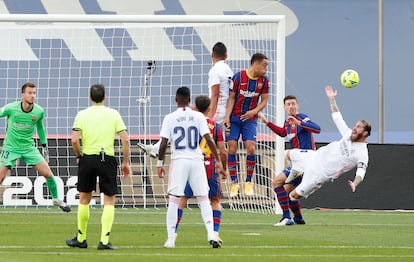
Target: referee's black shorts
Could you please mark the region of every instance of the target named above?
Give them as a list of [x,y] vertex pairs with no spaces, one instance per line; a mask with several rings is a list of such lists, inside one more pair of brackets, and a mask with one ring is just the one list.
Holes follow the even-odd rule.
[[78,176],[78,181],[77,188],[79,192],[91,192],[96,190],[97,177],[99,177],[99,188],[101,192],[108,196],[112,196],[118,193],[117,180],[117,162],[115,157],[105,155],[105,161],[102,161],[101,155],[83,155],[80,159],[79,163]]

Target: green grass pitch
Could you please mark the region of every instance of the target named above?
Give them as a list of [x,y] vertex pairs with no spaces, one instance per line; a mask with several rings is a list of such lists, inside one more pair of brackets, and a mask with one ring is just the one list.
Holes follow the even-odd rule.
[[224,242],[222,249],[213,249],[208,245],[205,231],[198,208],[185,210],[175,249],[166,249],[162,247],[166,238],[165,219],[166,209],[116,209],[115,221],[111,236],[111,242],[120,249],[113,251],[97,251],[96,246],[99,241],[101,208],[97,207],[91,210],[91,217],[88,228],[88,249],[69,248],[65,244],[65,239],[74,237],[76,232],[76,207],[68,215],[55,208],[0,208],[0,261],[74,261],[78,262],[85,261],[123,261],[244,261],[414,261],[414,214],[410,212],[316,210],[304,210],[303,213],[308,225],[297,225],[278,228],[271,226],[280,219],[280,215],[244,213],[224,209],[220,234]]

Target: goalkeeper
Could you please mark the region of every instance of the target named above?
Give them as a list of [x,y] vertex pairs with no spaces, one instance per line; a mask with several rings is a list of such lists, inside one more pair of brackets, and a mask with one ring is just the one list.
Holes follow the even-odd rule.
[[[47,141],[45,131],[43,124],[44,109],[35,103],[36,93],[36,85],[32,83],[26,83],[21,87],[22,97],[22,101],[18,101],[7,104],[0,109],[0,117],[7,117],[7,125],[5,138],[3,143],[3,147],[0,156],[0,183],[2,183],[9,169],[11,170],[15,164],[17,159],[22,158],[27,165],[33,166],[36,171],[46,179],[46,184],[51,193],[53,201],[53,205],[57,206],[65,212],[71,212],[70,207],[58,197],[58,191],[56,182],[52,172],[48,164],[48,156]],[[42,146],[42,155],[36,147],[33,136],[35,127]]]

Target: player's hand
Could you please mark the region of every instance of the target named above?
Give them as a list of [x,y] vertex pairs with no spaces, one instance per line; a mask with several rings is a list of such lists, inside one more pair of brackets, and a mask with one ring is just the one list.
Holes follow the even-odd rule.
[[230,175],[229,174],[228,170],[224,170],[224,168],[222,174],[221,172],[221,177],[223,180],[228,179],[226,178]]
[[128,178],[131,174],[132,176],[132,170],[130,165],[128,164],[130,163],[122,163],[121,167],[121,171],[124,179]]
[[356,187],[354,183],[352,182],[354,181],[348,180],[348,184],[350,187],[352,192],[355,192],[356,191]]
[[296,118],[297,117],[292,116],[288,116],[287,119],[287,120],[289,123],[290,124],[300,125],[301,121]]
[[245,113],[246,114],[241,115],[240,119],[241,121],[245,121],[254,117],[257,114],[252,110],[250,110]]
[[41,152],[44,159],[48,164],[49,162],[49,152],[47,147],[42,147],[42,148]]
[[337,90],[335,90],[331,87],[333,86],[327,85],[325,88],[325,90],[326,94],[329,99],[334,99],[337,95]]
[[165,176],[165,170],[163,166],[159,166],[161,167],[157,167],[157,171],[159,178],[164,178]]
[[259,112],[257,115],[260,120],[265,124],[267,125],[269,122],[265,116],[262,112]]

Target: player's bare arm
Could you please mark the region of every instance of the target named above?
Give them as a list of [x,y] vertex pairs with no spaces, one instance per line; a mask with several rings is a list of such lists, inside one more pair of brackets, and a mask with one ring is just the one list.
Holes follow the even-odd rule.
[[211,86],[211,98],[210,111],[208,116],[210,119],[214,119],[214,115],[216,114],[218,102],[220,89],[220,84],[216,84],[216,85]]
[[224,119],[221,125],[227,127],[230,122],[230,117],[234,106],[235,100],[235,94],[234,92],[230,92],[228,100],[226,106],[226,114]]
[[259,112],[257,115],[260,120],[266,125],[270,122],[268,120],[262,112]]
[[81,152],[80,140],[81,138],[81,131],[79,130],[73,130],[71,138],[72,147],[75,155],[77,159],[77,163],[79,163],[79,158],[80,158],[82,153]]
[[358,176],[355,176],[355,177],[354,181],[348,180],[348,184],[350,187],[352,192],[355,192],[356,191],[356,187],[362,182],[362,178]]
[[338,112],[339,110],[339,109],[336,103],[335,98],[337,94],[337,90],[333,90],[332,86],[327,85],[325,88],[325,91],[330,103],[331,111],[334,112]]
[[132,174],[132,170],[130,164],[130,142],[128,133],[125,130],[119,133],[122,145],[123,159],[121,166],[121,170],[123,175],[123,178],[127,178]]
[[157,169],[158,176],[161,178],[165,178],[164,159],[167,147],[168,139],[163,137],[162,136],[161,141],[158,154]]
[[262,94],[261,96],[260,103],[253,109],[246,112],[245,114],[241,115],[240,119],[243,121],[253,118],[266,107],[268,99],[268,94]]

